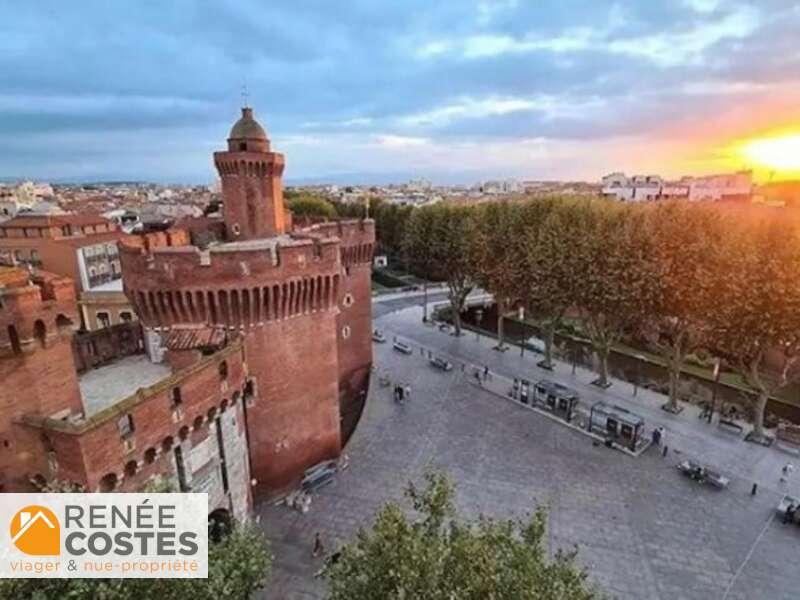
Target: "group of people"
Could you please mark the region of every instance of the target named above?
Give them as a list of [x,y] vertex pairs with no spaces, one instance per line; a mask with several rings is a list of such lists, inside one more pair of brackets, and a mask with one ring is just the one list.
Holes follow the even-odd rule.
[[410,385],[403,385],[398,383],[394,386],[393,393],[394,402],[402,404],[405,400],[410,399],[411,391]]
[[491,377],[491,373],[488,366],[485,366],[481,372],[480,368],[476,367],[473,372],[473,375],[479,385],[482,385],[483,381],[488,381]]

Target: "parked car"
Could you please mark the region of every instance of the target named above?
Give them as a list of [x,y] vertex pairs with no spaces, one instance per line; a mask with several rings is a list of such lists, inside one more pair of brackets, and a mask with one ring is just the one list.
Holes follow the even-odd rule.
[[398,351],[405,354],[409,355],[413,353],[413,348],[409,345],[403,342],[395,341],[393,344],[393,348]]
[[432,357],[429,361],[432,366],[436,368],[444,371],[448,371],[452,370],[453,366],[450,362],[440,357]]
[[677,465],[678,470],[695,481],[702,483],[709,483],[716,488],[723,489],[727,487],[730,482],[729,478],[724,476],[715,469],[692,460],[685,460]]
[[379,343],[383,343],[386,342],[386,338],[384,334],[380,331],[376,329],[377,330],[373,330],[372,336],[372,340]]

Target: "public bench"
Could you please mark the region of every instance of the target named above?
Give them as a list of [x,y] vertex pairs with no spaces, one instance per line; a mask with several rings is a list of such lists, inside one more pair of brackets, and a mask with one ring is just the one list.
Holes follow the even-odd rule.
[[730,432],[739,434],[743,433],[743,427],[739,424],[734,421],[728,419],[720,418],[719,423],[719,427]]
[[708,483],[719,489],[725,489],[731,480],[720,473],[710,466],[704,465],[692,460],[685,460],[677,465],[677,469],[682,473],[693,480],[702,483]]
[[303,478],[301,482],[301,489],[306,492],[313,492],[318,490],[328,484],[332,482],[337,471],[336,460],[328,460],[320,463],[306,470]]

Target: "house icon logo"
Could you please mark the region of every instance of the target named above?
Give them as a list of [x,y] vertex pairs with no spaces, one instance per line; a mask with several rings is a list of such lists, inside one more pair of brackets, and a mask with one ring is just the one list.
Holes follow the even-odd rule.
[[60,524],[54,513],[48,508],[38,505],[29,505],[19,510],[12,518],[10,526],[11,539],[17,549],[26,554],[36,556],[51,556],[60,554]]

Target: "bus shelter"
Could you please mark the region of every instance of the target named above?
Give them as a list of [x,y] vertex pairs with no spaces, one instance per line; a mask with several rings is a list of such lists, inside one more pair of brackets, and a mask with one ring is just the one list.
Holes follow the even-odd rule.
[[589,422],[589,431],[599,433],[616,443],[635,451],[640,444],[646,443],[644,432],[644,421],[639,415],[620,406],[607,404],[603,400],[591,406]]
[[541,380],[533,386],[533,396],[536,403],[564,419],[568,422],[571,422],[577,406],[579,402],[579,396],[576,391],[564,385],[548,380]]

